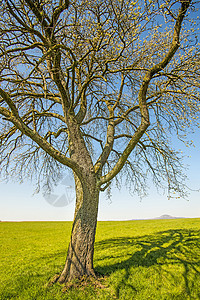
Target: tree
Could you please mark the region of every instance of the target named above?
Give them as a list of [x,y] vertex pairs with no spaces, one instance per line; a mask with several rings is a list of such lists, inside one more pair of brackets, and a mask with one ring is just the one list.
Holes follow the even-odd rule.
[[170,136],[176,134],[179,139],[187,141],[184,135],[188,129],[198,125],[199,105],[199,58],[198,37],[192,23],[188,18],[188,13],[194,11],[197,5],[190,0],[176,1],[150,1],[110,0],[87,1],[49,0],[3,0],[0,10],[0,116],[1,177],[6,178],[14,176],[21,180],[26,176],[36,176],[39,183],[45,182],[48,189],[59,176],[64,167],[70,168],[74,173],[76,193],[76,206],[70,242],[65,266],[58,280],[64,282],[83,275],[95,275],[93,264],[93,256],[99,197],[99,192],[107,189],[114,178],[127,177],[127,182],[135,192],[141,193],[145,191],[145,178],[150,174],[157,186],[168,186],[169,191],[184,195],[182,166],[179,153],[171,147]]

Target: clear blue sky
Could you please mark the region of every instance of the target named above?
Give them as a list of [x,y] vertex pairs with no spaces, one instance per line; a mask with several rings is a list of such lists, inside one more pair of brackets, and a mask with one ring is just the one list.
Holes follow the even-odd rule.
[[[111,201],[107,199],[105,193],[101,194],[98,220],[124,220],[148,218],[152,218],[157,217],[163,214],[168,214],[173,216],[192,217],[200,217],[200,192],[195,191],[191,192],[188,201],[181,199],[174,199],[168,200],[167,195],[158,194],[154,187],[152,185],[149,191],[149,196],[142,199],[136,196],[131,196],[125,188],[119,191],[115,188],[112,192],[112,196]],[[34,189],[30,183],[18,184],[14,184],[10,183],[6,184],[0,183],[0,220],[10,220],[14,221],[27,220],[72,220],[75,206],[75,202],[73,201],[68,205],[64,207],[56,207],[48,203],[44,198],[42,194],[33,195]],[[187,148],[182,146],[185,155],[192,156],[185,159],[185,162],[189,167],[187,172],[189,188],[196,189],[200,188],[200,131],[193,136],[196,147]],[[59,184],[56,190],[56,194],[63,195],[63,185]]]

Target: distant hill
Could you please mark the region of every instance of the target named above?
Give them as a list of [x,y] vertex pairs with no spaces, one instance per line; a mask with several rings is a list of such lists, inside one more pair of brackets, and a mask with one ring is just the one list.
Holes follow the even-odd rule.
[[163,215],[159,216],[161,217],[154,218],[157,219],[179,219],[183,217],[176,217],[165,214]]
[[165,215],[160,215],[162,216],[154,218],[142,219],[131,219],[134,220],[156,220],[163,219],[161,220],[166,219],[182,219],[186,217],[175,217],[167,214],[163,214]]

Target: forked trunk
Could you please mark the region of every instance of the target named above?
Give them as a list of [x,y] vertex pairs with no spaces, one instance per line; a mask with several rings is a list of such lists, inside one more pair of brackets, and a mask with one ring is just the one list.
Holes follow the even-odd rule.
[[68,250],[67,258],[66,263],[61,275],[58,280],[61,283],[67,282],[72,280],[75,278],[79,278],[85,275],[95,275],[93,267],[93,261],[94,245],[96,229],[98,208],[99,196],[99,192],[96,186],[96,178],[90,174],[87,179],[86,183],[81,185],[79,180],[75,175],[76,191],[76,206],[74,220],[72,228],[71,239]]

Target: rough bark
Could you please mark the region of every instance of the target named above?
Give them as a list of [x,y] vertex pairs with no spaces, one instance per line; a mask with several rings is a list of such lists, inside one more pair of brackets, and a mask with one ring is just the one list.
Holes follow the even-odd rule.
[[74,220],[72,228],[71,239],[69,246],[68,251],[66,262],[64,268],[60,277],[58,281],[62,283],[73,280],[75,278],[79,278],[85,275],[91,276],[89,275],[96,276],[93,267],[93,261],[94,245],[96,229],[99,197],[99,192],[96,187],[95,177],[88,176],[88,184],[83,186],[81,184],[78,178],[75,175],[76,189],[76,207]]

